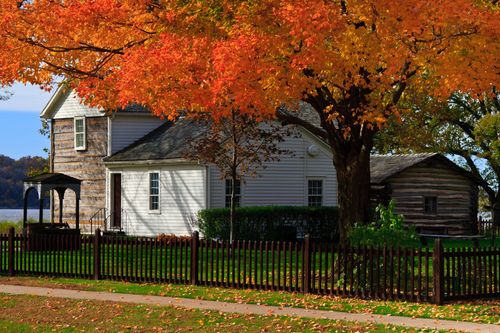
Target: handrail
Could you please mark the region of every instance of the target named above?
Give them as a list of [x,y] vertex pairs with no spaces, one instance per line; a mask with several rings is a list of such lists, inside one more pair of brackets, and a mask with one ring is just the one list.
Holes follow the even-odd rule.
[[91,231],[92,234],[94,231],[94,222],[96,222],[96,227],[98,227],[98,223],[100,224],[104,224],[105,226],[107,212],[107,208],[103,207],[102,207],[95,212],[90,219]]
[[[99,228],[103,231],[108,231],[108,223],[111,223],[112,219],[114,215],[114,211],[108,214],[107,208],[101,208],[97,211],[96,211],[90,219],[91,233],[95,232],[94,227]],[[121,233],[124,228],[124,224],[128,224],[128,213],[125,209],[121,209],[122,218],[120,226],[115,227],[109,224],[109,229],[115,230],[118,229]]]

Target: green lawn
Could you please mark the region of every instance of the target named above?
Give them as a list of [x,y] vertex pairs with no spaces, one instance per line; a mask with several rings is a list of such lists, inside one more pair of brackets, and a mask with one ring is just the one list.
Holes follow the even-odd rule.
[[112,281],[96,281],[77,279],[53,278],[0,277],[0,283],[4,283],[37,286],[43,286],[84,290],[153,295],[212,300],[240,303],[260,304],[340,311],[344,312],[367,313],[413,317],[444,319],[500,324],[500,300],[481,301],[453,303],[439,306],[425,303],[415,303],[391,301],[379,301],[365,300],[283,292],[226,289],[213,287],[191,286],[168,284],[140,284]]
[[389,331],[400,332],[416,331],[400,327],[338,321],[320,320],[287,317],[246,315],[168,307],[164,307],[84,300],[86,301],[30,296],[15,296],[0,294],[0,332],[88,332],[92,331],[99,332],[305,332],[385,332]]

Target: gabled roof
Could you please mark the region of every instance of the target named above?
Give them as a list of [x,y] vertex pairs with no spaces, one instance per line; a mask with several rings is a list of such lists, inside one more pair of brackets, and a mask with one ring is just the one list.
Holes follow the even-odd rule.
[[[65,83],[61,83],[57,89],[41,112],[39,117],[46,119],[51,119],[54,115],[54,107],[58,104],[60,100],[66,96],[69,96],[71,89]],[[116,112],[126,114],[138,113],[142,114],[146,114],[150,113],[150,110],[140,105],[136,104],[131,104],[125,108],[117,110]]]
[[433,160],[438,161],[443,164],[475,182],[478,183],[479,181],[472,173],[460,167],[450,160],[441,154],[437,153],[420,153],[418,154],[405,154],[383,155],[372,155],[370,161],[371,183],[374,184],[379,184],[392,177],[404,171],[409,168],[426,161]]
[[53,109],[54,107],[63,95],[69,91],[69,89],[66,84],[62,84],[60,85],[59,85],[56,91],[51,97],[46,105],[43,109],[40,114],[40,117],[46,119],[51,119],[53,115]]
[[181,117],[174,122],[167,122],[127,147],[104,159],[105,162],[120,162],[131,161],[154,160],[163,160],[183,158],[190,147],[191,142],[207,131],[208,125],[205,123]]

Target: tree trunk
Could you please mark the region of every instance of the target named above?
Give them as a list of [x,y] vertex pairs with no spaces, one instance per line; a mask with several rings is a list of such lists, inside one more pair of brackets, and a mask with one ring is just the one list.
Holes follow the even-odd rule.
[[492,227],[493,235],[491,235],[495,238],[498,237],[498,232],[500,228],[500,193],[497,193],[495,198],[493,199],[495,200],[490,200],[490,202],[492,209]]
[[231,194],[230,217],[230,233],[229,238],[230,244],[232,244],[234,239],[234,224],[236,217],[236,195],[235,186],[237,179],[237,178],[234,174],[231,179],[232,183]]
[[362,149],[358,152],[351,150],[344,154],[340,151],[335,152],[334,165],[336,169],[338,185],[339,226],[341,244],[346,242],[348,229],[355,223],[368,223],[371,219],[370,186],[370,149]]

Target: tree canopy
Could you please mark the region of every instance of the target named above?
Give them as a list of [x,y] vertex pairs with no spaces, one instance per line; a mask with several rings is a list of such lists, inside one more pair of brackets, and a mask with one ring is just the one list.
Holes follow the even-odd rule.
[[376,0],[172,0],[35,0],[31,1],[5,0],[0,3],[0,40],[3,46],[0,52],[0,84],[7,84],[15,80],[46,85],[55,75],[67,77],[87,103],[113,109],[135,103],[148,106],[155,114],[175,118],[179,110],[210,113],[215,120],[228,115],[235,106],[243,113],[257,120],[274,117],[276,109],[283,105],[295,111],[301,101],[308,102],[319,117],[319,126],[292,113],[279,113],[284,122],[301,125],[330,143],[338,178],[341,231],[349,223],[369,219],[369,157],[375,133],[392,117],[398,118],[406,110],[399,101],[409,87],[443,100],[456,90],[478,97],[498,82],[499,45],[498,4],[482,0],[414,0],[398,1]]

